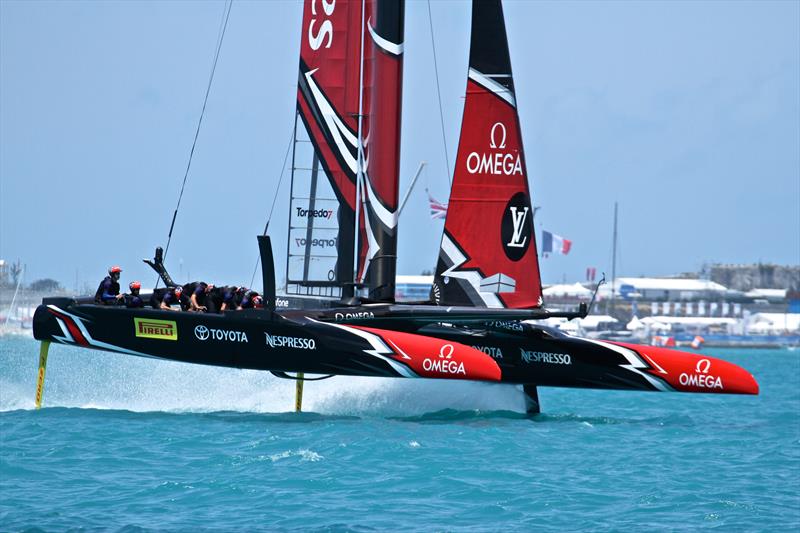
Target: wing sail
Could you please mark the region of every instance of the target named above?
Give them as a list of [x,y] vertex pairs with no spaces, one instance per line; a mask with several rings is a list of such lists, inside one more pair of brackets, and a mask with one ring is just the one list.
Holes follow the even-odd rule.
[[542,294],[536,245],[533,227],[533,215],[502,7],[499,0],[473,1],[470,59],[464,111],[453,182],[432,292],[434,300],[441,305],[460,305],[497,308],[533,308],[542,306]]
[[297,115],[293,158],[287,262],[287,294],[310,294],[335,298],[342,296],[342,285],[353,281],[357,182],[359,161],[358,122],[360,99],[362,0],[339,0],[335,2],[308,0],[304,8],[297,99]]
[[304,10],[293,163],[287,268],[287,293],[292,294],[310,294],[335,298],[352,295],[354,283],[365,286],[372,300],[393,301],[396,264],[404,2],[396,0],[345,0],[329,1],[307,0]]

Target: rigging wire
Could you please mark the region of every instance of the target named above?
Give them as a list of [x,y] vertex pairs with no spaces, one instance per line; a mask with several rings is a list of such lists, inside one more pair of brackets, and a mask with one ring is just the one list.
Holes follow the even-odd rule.
[[220,23],[220,28],[218,34],[216,49],[200,116],[197,126],[180,192],[176,207],[174,211],[163,256],[165,261],[169,249],[174,228],[191,165],[204,115],[217,64],[233,1],[234,0],[226,0],[226,5],[223,11],[223,16]]
[[[289,138],[289,141],[286,152],[281,169],[279,180],[272,203],[266,224],[262,235],[267,235],[268,229],[273,213],[285,172],[286,166],[294,137],[294,131],[292,131]],[[260,255],[257,259],[249,287],[252,287],[253,285],[260,261]]]
[[442,103],[438,71],[438,65],[436,57],[435,43],[430,0],[427,1],[427,2],[431,40],[433,55],[437,92],[439,107],[440,120],[444,150],[445,154],[445,160],[448,182],[452,184],[452,175],[449,168],[449,160],[443,115]]

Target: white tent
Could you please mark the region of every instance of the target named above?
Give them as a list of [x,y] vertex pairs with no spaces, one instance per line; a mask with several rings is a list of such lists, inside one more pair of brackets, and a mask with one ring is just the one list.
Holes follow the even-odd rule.
[[776,334],[791,333],[796,334],[800,333],[800,314],[794,313],[755,313],[750,317],[747,327],[747,332],[753,334]]
[[635,315],[630,322],[626,325],[626,329],[630,331],[634,331],[643,329],[647,326],[637,317]]
[[753,289],[745,293],[746,297],[757,299],[765,299],[769,301],[780,302],[785,300],[787,291],[784,289],[760,289]]
[[544,289],[543,293],[545,297],[562,297],[585,298],[590,298],[594,292],[584,287],[579,283],[575,283],[573,284],[557,284]]
[[619,321],[617,319],[609,315],[590,315],[582,319],[579,319],[581,327],[587,330],[591,330],[596,329],[603,323],[615,323]]

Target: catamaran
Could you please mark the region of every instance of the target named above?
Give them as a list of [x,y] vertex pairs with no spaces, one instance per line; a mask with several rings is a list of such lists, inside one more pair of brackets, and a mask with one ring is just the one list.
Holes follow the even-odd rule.
[[[269,371],[278,376],[303,381],[339,375],[486,381],[522,386],[529,414],[540,412],[537,386],[700,393],[758,394],[758,384],[746,369],[717,358],[661,348],[577,338],[534,323],[552,316],[581,317],[589,313],[586,304],[574,312],[552,311],[544,307],[526,166],[501,0],[476,0],[472,6],[472,27],[465,104],[450,198],[430,299],[412,303],[395,303],[404,4],[397,0],[306,0],[303,16],[289,214],[285,295],[277,296],[271,237],[258,236],[266,308],[210,314],[97,306],[91,299],[45,298],[34,316],[34,336],[42,342],[37,400],[40,406],[48,346],[53,342],[120,353],[217,366]],[[168,286],[173,284],[158,253],[152,263]]]

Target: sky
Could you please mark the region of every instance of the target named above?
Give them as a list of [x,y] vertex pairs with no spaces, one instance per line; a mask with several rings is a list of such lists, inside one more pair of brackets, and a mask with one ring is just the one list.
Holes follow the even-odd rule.
[[[619,202],[618,276],[665,275],[696,270],[712,262],[800,264],[800,2],[635,2],[507,1],[504,8],[533,204],[541,207],[534,222],[539,240],[543,228],[573,241],[571,253],[540,260],[544,283],[583,281],[588,266],[611,274],[613,205]],[[123,282],[140,279],[149,287],[156,277],[141,260],[165,245],[201,110],[224,7],[223,1],[120,2],[0,0],[0,258],[27,264],[26,281],[52,277],[71,289],[94,288],[112,263],[123,266]],[[250,284],[258,256],[255,236],[263,230],[277,189],[278,200],[270,226],[279,281],[284,271],[289,175],[277,188],[294,120],[302,6],[298,1],[234,1],[166,264],[176,280],[202,279],[218,284]],[[398,272],[412,275],[435,266],[443,222],[430,220],[425,190],[446,201],[458,139],[466,80],[470,18],[469,2],[433,0],[431,9],[445,130],[442,135],[427,2],[408,0],[406,7],[405,56],[400,194],[404,193],[421,160],[428,163],[400,219]]]

